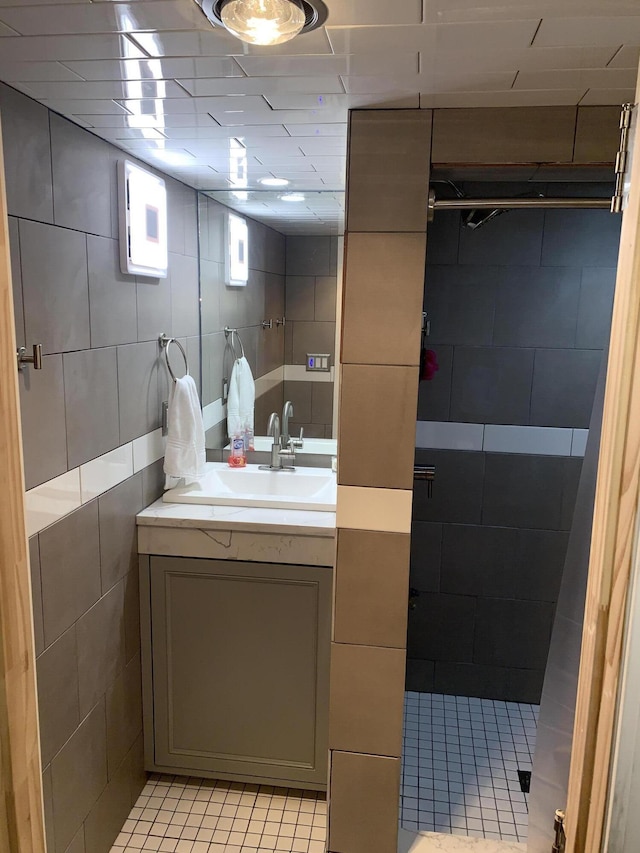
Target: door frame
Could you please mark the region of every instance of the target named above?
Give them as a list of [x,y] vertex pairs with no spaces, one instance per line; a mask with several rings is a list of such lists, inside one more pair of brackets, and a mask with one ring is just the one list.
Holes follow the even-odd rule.
[[35,648],[24,494],[25,490],[16,355],[16,345],[2,136],[0,126],[0,377],[0,481],[3,485],[0,497],[0,851],[8,853],[45,853],[45,844],[41,761],[35,668]]

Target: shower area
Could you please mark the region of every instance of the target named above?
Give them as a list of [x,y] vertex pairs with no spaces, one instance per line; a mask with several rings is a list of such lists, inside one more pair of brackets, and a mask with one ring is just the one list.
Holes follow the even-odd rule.
[[[428,228],[424,302],[424,351],[416,429],[416,469],[434,468],[434,481],[416,479],[414,489],[400,826],[414,832],[441,832],[522,843],[528,839],[528,803],[541,700],[559,600],[579,601],[585,590],[564,569],[600,370],[609,335],[621,219],[607,210],[613,187],[601,174],[583,172],[570,180],[515,183],[493,174],[490,180],[467,180],[464,174],[431,174],[438,200],[443,200]],[[445,209],[464,199],[515,199],[514,208]],[[557,209],[535,204],[535,199],[564,198],[569,206]],[[588,453],[597,457],[597,441],[591,443]]]

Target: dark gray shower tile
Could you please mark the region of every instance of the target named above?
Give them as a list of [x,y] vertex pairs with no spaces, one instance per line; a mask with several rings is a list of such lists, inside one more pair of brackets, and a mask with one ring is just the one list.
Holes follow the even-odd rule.
[[473,661],[480,664],[543,670],[546,664],[553,620],[553,605],[549,603],[487,598],[478,598],[475,628],[475,643]]
[[414,481],[413,516],[414,521],[428,521],[477,524],[481,522],[483,491],[484,465],[484,454],[479,452],[434,450],[416,450],[416,464],[435,465],[436,473],[432,497],[428,497],[426,481]]
[[59,354],[43,357],[43,369],[36,372],[31,365],[21,370],[18,377],[20,398],[24,467],[26,488],[30,489],[65,472],[67,468],[67,440],[64,398],[63,356]]
[[45,650],[37,660],[38,705],[40,728],[40,737],[43,765],[47,765],[76,729],[80,721],[78,694],[78,675],[76,633],[76,627],[73,625]]
[[172,320],[171,329],[171,335],[178,337],[186,337],[198,335],[200,331],[200,314],[198,264],[197,258],[183,255],[169,254],[169,260]]
[[106,691],[124,667],[126,661],[124,613],[124,583],[120,582],[101,598],[97,603],[81,616],[76,625],[78,649],[78,688],[80,716],[82,719]]
[[583,458],[579,457],[572,457],[564,460],[564,472],[562,498],[561,527],[562,530],[570,530],[572,525],[574,511],[583,462]]
[[498,278],[502,275],[502,268],[482,266],[438,266],[427,266],[425,277],[425,291],[424,304],[430,323],[430,335],[427,342],[429,346],[444,344],[475,346],[490,345],[492,340],[496,299],[496,287]]
[[419,692],[430,693],[434,692],[434,673],[435,665],[434,661],[430,661],[418,659],[407,659],[406,671],[405,690],[415,692]]
[[299,275],[328,276],[332,274],[331,264],[332,252],[330,236],[288,236],[286,240],[286,275]]
[[100,536],[101,576],[101,586],[103,594],[107,591],[124,576],[137,568],[137,541],[135,515],[144,507],[143,492],[143,471],[138,473],[102,495],[98,499]]
[[[117,364],[120,443],[125,443],[156,429],[161,425],[161,412],[159,388],[159,371],[167,371],[163,356],[157,343],[151,341],[117,347]],[[170,359],[176,359],[175,371],[182,371],[183,367],[181,354],[177,347],[171,346]]]
[[456,347],[454,355],[450,419],[457,422],[512,424],[528,424],[534,360],[534,350],[510,348],[472,347]]
[[545,667],[535,669],[530,669],[510,668],[508,671],[508,682],[506,694],[506,700],[513,702],[533,704],[540,704],[545,674]]
[[458,695],[488,699],[505,700],[510,670],[504,667],[444,661],[436,661],[435,670],[433,692],[449,695]]
[[580,289],[580,270],[576,268],[532,268],[505,268],[499,278],[493,344],[499,346],[538,347],[572,347],[575,341]]
[[100,595],[100,565],[98,511],[97,501],[93,501],[39,533],[45,644],[49,645],[97,601]]
[[415,609],[410,610],[408,620],[407,657],[417,659],[471,662],[473,658],[473,648],[475,624],[476,598],[467,596],[421,593],[415,603]]
[[25,346],[25,326],[22,287],[22,280],[19,235],[19,224],[17,219],[9,216],[8,221],[12,283],[13,302],[15,323],[16,343],[17,347]]
[[118,408],[118,376],[116,351],[114,347],[68,353],[63,356],[64,380],[64,391],[67,431],[68,463],[71,469],[116,448],[120,443]]
[[615,268],[585,267],[582,272],[580,299],[576,337],[576,347],[593,349],[606,347],[609,341],[612,309],[617,271]]
[[565,350],[549,349],[536,351],[531,398],[531,424],[542,426],[588,428],[591,417],[596,384],[600,368],[602,353],[598,350]]
[[413,521],[411,531],[411,541],[410,586],[423,592],[440,592],[440,586],[441,546],[442,542],[442,524],[436,523]]
[[505,597],[513,596],[515,585],[514,575],[517,570],[516,551],[517,531],[511,528],[468,525],[444,525],[443,532],[440,590],[445,593]]
[[115,169],[109,144],[56,113],[51,113],[51,152],[55,223],[60,226],[107,237],[112,237],[111,204],[117,202],[112,197],[112,169]]
[[49,223],[53,222],[53,196],[51,166],[51,147],[48,109],[2,83],[0,87],[0,111],[3,117],[2,131],[8,214]]
[[431,346],[431,342],[427,339],[427,348],[435,351],[438,364],[438,369],[431,380],[420,381],[418,395],[418,420],[427,421],[449,421],[454,347],[445,345]]
[[433,221],[428,224],[427,231],[427,267],[436,264],[457,264],[460,227],[460,213],[456,211],[440,211]]
[[507,454],[486,454],[482,524],[519,528],[560,529],[565,461],[563,457],[555,457]]
[[460,230],[459,264],[537,266],[540,262],[543,232],[544,212],[536,210],[509,211],[475,230],[464,228]]
[[518,530],[517,535],[517,558],[514,564],[513,579],[516,598],[552,602],[557,602],[563,572],[568,540],[568,534],[564,532],[544,530]]
[[87,240],[91,343],[92,347],[101,347],[134,342],[137,338],[136,280],[134,276],[123,274],[120,270],[119,247],[118,241],[103,237],[88,235]]
[[542,249],[542,265],[584,267],[615,267],[617,263],[621,221],[619,216],[613,216],[606,210],[547,210],[545,214],[544,237]]
[[83,233],[36,222],[20,220],[20,236],[26,340],[30,343],[42,343],[44,353],[51,353],[89,348],[90,342],[89,300],[87,267],[86,237]]

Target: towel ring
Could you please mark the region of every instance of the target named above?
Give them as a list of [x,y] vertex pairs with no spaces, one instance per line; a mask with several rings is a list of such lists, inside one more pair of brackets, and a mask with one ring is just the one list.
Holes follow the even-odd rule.
[[[235,360],[245,357],[245,354],[243,344],[237,329],[235,329],[228,327],[224,327],[224,333],[226,338],[233,353]],[[238,356],[235,346],[234,339],[234,335],[240,347],[240,356]],[[231,337],[231,340],[229,344],[229,337]]]
[[185,366],[185,375],[190,375],[188,361],[186,352],[180,341],[163,333],[159,338],[159,342],[162,348],[164,348],[166,364],[169,374],[174,383],[178,380],[177,379],[171,367],[169,359],[169,348],[171,344],[176,344],[180,351],[183,357]]

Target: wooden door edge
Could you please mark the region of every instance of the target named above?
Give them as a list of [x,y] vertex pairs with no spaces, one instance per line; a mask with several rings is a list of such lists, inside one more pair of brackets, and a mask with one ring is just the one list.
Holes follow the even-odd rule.
[[[616,283],[595,502],[573,740],[566,811],[566,853],[599,853],[602,841],[612,753],[625,621],[640,484],[640,134],[636,135],[629,202],[623,218]],[[636,100],[640,97],[640,80]]]
[[10,853],[45,853],[45,846],[42,781],[35,668],[35,650],[30,575],[25,514],[21,435],[9,239],[2,140],[0,127],[0,460],[0,481],[3,485],[0,501],[0,775],[0,851]]

